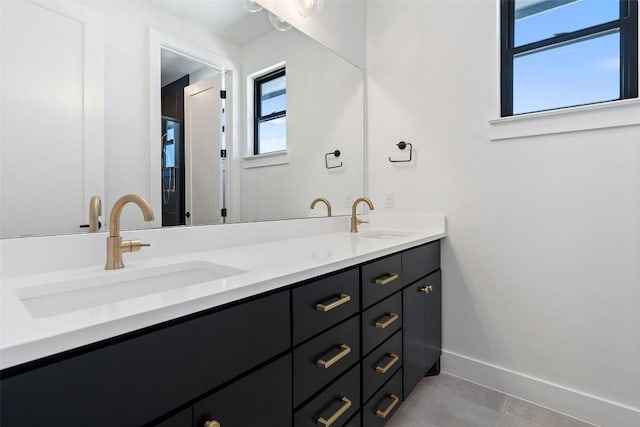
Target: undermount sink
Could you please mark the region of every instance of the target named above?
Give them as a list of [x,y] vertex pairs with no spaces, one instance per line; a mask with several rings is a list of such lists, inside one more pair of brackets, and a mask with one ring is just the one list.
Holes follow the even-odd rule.
[[36,318],[41,318],[123,301],[137,297],[180,288],[246,273],[247,271],[203,261],[190,261],[188,262],[146,268],[105,271],[93,276],[65,281],[46,283],[18,290],[17,295],[28,310]]
[[390,240],[407,237],[413,234],[409,232],[393,231],[388,231],[378,230],[380,231],[375,231],[359,234],[358,237],[369,239],[373,239]]

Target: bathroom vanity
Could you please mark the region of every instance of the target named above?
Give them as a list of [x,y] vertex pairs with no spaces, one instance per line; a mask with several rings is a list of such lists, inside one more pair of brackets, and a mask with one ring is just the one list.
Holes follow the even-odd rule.
[[[0,422],[5,427],[43,424],[52,425],[132,426],[143,425],[216,427],[246,426],[383,426],[429,369],[438,369],[441,346],[441,300],[440,239],[445,232],[440,233],[420,233],[413,237],[398,237],[370,234],[371,238],[339,235],[351,242],[350,256],[339,262],[320,261],[322,274],[282,285],[296,275],[271,281],[268,289],[260,292],[95,342],[2,369]],[[315,248],[324,236],[313,237]],[[270,243],[262,250],[276,247],[278,243]],[[301,242],[289,243],[300,250]],[[336,254],[326,257],[336,261]]]

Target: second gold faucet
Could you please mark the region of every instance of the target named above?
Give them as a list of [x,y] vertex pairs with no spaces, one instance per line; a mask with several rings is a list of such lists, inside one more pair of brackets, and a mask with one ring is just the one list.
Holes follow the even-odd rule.
[[362,221],[356,217],[356,213],[357,205],[362,202],[366,203],[369,207],[370,210],[375,210],[372,202],[369,198],[365,197],[360,197],[355,200],[352,206],[351,225],[351,233],[358,233],[358,225],[363,223],[367,223],[367,221]]

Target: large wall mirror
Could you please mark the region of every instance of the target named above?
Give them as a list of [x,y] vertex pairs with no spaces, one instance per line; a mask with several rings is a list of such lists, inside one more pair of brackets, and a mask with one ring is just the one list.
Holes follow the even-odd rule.
[[156,220],[146,224],[137,210],[126,207],[121,221],[124,229],[287,219],[327,215],[322,205],[311,211],[310,202],[318,196],[331,200],[334,215],[347,214],[353,199],[364,192],[364,104],[363,71],[296,29],[276,29],[265,10],[252,13],[243,8],[243,0],[186,1],[180,0],[5,0],[0,3],[1,40],[0,238],[88,232],[90,198],[96,194],[102,199],[102,231],[108,221],[109,208],[120,195],[137,192],[151,202]]

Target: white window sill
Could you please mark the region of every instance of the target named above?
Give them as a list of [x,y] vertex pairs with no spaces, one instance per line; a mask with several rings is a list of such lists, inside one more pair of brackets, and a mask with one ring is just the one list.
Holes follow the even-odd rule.
[[519,138],[584,131],[640,125],[640,98],[629,99],[542,112],[532,113],[489,120],[490,128],[490,141],[498,141]]
[[261,154],[244,157],[242,158],[243,164],[244,169],[258,168],[278,165],[289,164],[289,153],[285,150],[276,152]]

